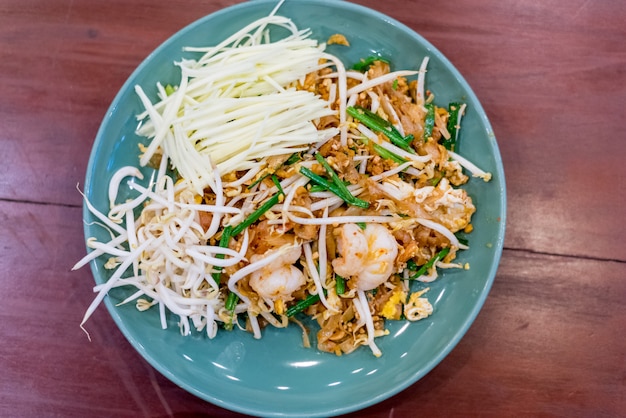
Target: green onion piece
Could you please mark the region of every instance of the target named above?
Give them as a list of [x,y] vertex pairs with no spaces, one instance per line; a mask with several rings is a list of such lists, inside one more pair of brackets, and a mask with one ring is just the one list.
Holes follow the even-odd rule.
[[[329,191],[343,198],[341,195],[342,192],[336,185],[325,178],[320,176],[313,172],[309,169],[305,167],[301,167],[300,173],[311,180],[314,184],[310,186],[309,192],[322,192]],[[359,200],[351,194],[349,196],[345,196],[348,200],[352,199]],[[351,184],[349,183],[343,182],[344,186]]]
[[355,197],[348,191],[347,195],[342,192],[342,190],[333,183],[330,182],[326,179],[316,174],[309,169],[305,167],[300,167],[300,173],[318,185],[333,193],[349,204],[360,207],[367,208],[369,207],[369,203]]
[[[219,243],[219,247],[223,248],[227,248],[231,237],[232,230],[232,226],[228,225],[230,226],[225,227],[222,233]],[[222,267],[214,267],[217,271],[211,274],[216,283],[219,285],[221,275]],[[216,258],[220,259],[224,259],[224,254],[216,254]]]
[[302,158],[300,154],[298,153],[294,153],[285,161],[284,165],[291,165],[301,160]]
[[234,311],[234,310],[239,299],[238,295],[236,293],[230,292],[225,303],[225,309],[229,311]]
[[333,188],[333,184],[332,184],[326,179],[318,175],[309,169],[305,167],[301,167],[300,169],[300,173],[305,176],[311,180],[319,186],[324,188],[326,190],[330,190]]
[[407,160],[388,150],[384,148],[375,142],[369,140],[369,138],[363,136],[361,139],[366,145],[371,144],[374,151],[381,157],[385,159],[392,160],[398,164],[402,164],[407,162]]
[[338,275],[336,275],[336,291],[337,295],[341,295],[345,293],[345,279],[342,277]]
[[363,230],[365,230],[367,226],[368,225],[364,222],[357,222],[356,224]]
[[299,302],[287,309],[286,314],[289,317],[294,316],[294,315],[303,311],[320,300],[319,293],[314,295],[310,295],[305,299],[299,301]]
[[[322,192],[326,192],[331,191],[326,187],[322,186],[318,184],[314,184],[309,186],[309,193]],[[343,184],[349,185],[350,183],[343,182],[345,183]]]
[[315,153],[315,157],[318,162],[325,170],[330,177],[334,184],[347,194],[351,194],[350,193],[346,186],[343,182],[338,176],[334,170],[326,160],[320,153]]
[[392,86],[393,90],[397,90],[398,88],[398,79],[395,79],[393,82]]
[[247,189],[251,189],[255,186],[261,182],[271,174],[267,173],[260,177],[247,187]]
[[321,192],[325,192],[329,190],[326,187],[316,184],[312,185],[311,185],[309,189],[309,193]]
[[367,208],[369,207],[369,203],[353,196],[349,189],[348,189],[346,185],[338,176],[330,165],[324,158],[321,154],[317,153],[315,155],[316,160],[322,165],[331,178],[335,187],[341,192],[340,197],[348,203],[358,207]]
[[229,292],[227,299],[225,303],[225,309],[230,312],[230,322],[225,324],[225,328],[229,330],[233,329],[233,322],[235,314],[235,310],[237,302],[238,302],[239,298],[235,293],[231,292],[230,294]]
[[335,185],[324,178],[311,171],[311,170],[305,167],[300,167],[300,173],[311,180],[315,184],[311,187],[319,186],[317,187],[322,188],[322,191],[330,191],[345,201],[347,200],[341,195],[341,192]]
[[419,267],[413,259],[409,259],[406,264],[406,268],[411,271],[415,271],[419,269]]
[[274,184],[277,188],[279,192],[280,193],[284,195],[284,191],[276,175],[272,174],[271,178]]
[[467,237],[461,235],[460,236],[461,232],[457,232],[455,235],[460,244],[468,246],[467,245],[469,244],[469,239],[468,241]]
[[459,113],[461,105],[455,102],[449,103],[449,116],[447,124],[447,129],[450,134],[450,139],[442,141],[442,144],[446,149],[454,151],[458,135],[458,129]]
[[354,64],[352,68],[357,71],[363,72],[367,70],[370,65],[371,65],[376,61],[380,61],[389,64],[389,60],[388,60],[384,58],[379,55],[372,55],[364,59],[361,59],[358,63]]
[[445,172],[441,172],[436,176],[429,180],[429,184],[432,186],[437,186],[442,179],[445,175]]
[[450,249],[449,247],[444,248],[438,253],[434,256],[426,263],[413,275],[408,279],[410,280],[415,279],[423,275],[436,263],[445,257],[449,253]]
[[165,92],[167,96],[169,96],[175,92],[175,87],[169,84],[165,86]]
[[231,236],[235,236],[242,232],[249,226],[255,222],[266,212],[279,202],[280,197],[281,193],[280,192],[274,195],[261,206],[251,214],[243,221],[234,228],[232,232]]
[[373,131],[383,133],[393,144],[410,153],[415,153],[410,144],[413,139],[412,135],[404,137],[399,132],[390,122],[369,110],[359,106],[351,106],[346,109],[346,111],[349,115],[363,123],[367,127]]
[[432,136],[435,120],[435,106],[432,104],[426,104],[427,113],[425,117],[424,128],[424,132],[423,139],[425,143],[428,139]]

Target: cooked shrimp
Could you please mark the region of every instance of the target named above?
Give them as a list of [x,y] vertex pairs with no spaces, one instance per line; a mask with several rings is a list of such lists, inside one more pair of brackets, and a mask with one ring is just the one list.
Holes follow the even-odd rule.
[[338,235],[337,240],[337,250],[341,256],[332,261],[332,265],[336,273],[344,277],[352,276],[358,273],[363,267],[363,260],[366,258],[368,250],[367,239],[361,228],[355,224],[347,223],[334,232]]
[[344,277],[354,277],[357,281],[357,289],[365,291],[373,289],[386,281],[393,274],[394,262],[398,254],[398,248],[396,240],[386,227],[378,224],[368,224],[364,230],[355,224],[345,224],[336,230],[337,238],[337,249],[340,256],[332,261],[332,265],[336,273]]
[[[274,301],[278,300],[287,301],[291,300],[293,293],[305,284],[306,280],[302,272],[293,265],[300,257],[302,253],[301,246],[296,246],[287,250],[284,254],[274,261],[266,266],[252,273],[250,279],[249,283],[253,290],[257,292],[263,299]],[[256,254],[250,257],[251,263],[262,259],[276,251],[282,251],[279,249],[266,252],[265,254]]]

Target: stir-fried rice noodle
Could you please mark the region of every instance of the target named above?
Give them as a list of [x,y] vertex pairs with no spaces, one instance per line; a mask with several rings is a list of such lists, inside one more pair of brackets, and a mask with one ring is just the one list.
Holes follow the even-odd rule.
[[[376,59],[360,70],[348,69],[306,30],[300,30],[288,19],[274,13],[243,28],[215,47],[187,47],[196,58],[177,61],[181,77],[176,86],[157,84],[157,101],[139,85],[135,89],[144,107],[137,133],[144,138],[137,167],[122,167],[110,179],[108,211],[100,211],[85,198],[87,207],[111,237],[107,240],[87,239],[91,252],[74,267],[78,268],[102,256],[112,276],[94,289],[97,295],[85,315],[81,327],[110,290],[119,287],[136,288],[122,303],[135,303],[139,310],[157,309],[164,329],[172,316],[177,318],[182,335],[203,331],[211,339],[221,330],[241,327],[260,339],[265,326],[286,327],[291,320],[304,331],[304,344],[309,345],[307,317],[320,324],[315,340],[319,350],[342,355],[365,345],[378,357],[382,354],[374,339],[386,334],[385,320],[420,320],[432,314],[433,307],[424,295],[428,289],[414,282],[429,282],[438,278],[437,269],[469,267],[452,261],[468,245],[456,235],[471,232],[475,207],[462,185],[469,180],[463,169],[487,181],[491,176],[443,143],[457,138],[465,105],[458,109],[433,106],[433,94],[425,88],[428,57],[416,63],[417,69],[392,71],[386,60]],[[273,40],[270,30],[279,27],[289,35]],[[156,170],[146,184],[143,173],[151,167]],[[472,138],[463,138],[470,148]]]

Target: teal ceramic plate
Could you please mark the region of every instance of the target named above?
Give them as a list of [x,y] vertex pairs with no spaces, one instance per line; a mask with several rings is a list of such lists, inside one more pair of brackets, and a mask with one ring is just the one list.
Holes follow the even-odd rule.
[[[212,341],[202,334],[182,338],[173,318],[167,330],[161,329],[157,310],[140,313],[133,306],[114,306],[132,291],[117,289],[106,298],[107,307],[122,332],[139,353],[166,377],[191,393],[221,407],[253,415],[272,416],[325,416],[341,414],[367,407],[390,397],[417,381],[437,365],[457,344],[476,317],[492,285],[501,254],[505,227],[505,186],[503,170],[495,136],[478,100],[461,75],[435,47],[403,24],[378,12],[346,2],[333,0],[287,0],[279,14],[290,17],[301,28],[312,28],[315,39],[325,41],[332,34],[342,32],[351,42],[351,48],[331,44],[329,51],[338,55],[349,65],[375,52],[392,59],[393,69],[417,69],[424,55],[431,56],[426,86],[436,94],[436,102],[442,105],[454,100],[463,100],[469,105],[463,121],[460,153],[494,176],[490,183],[473,178],[466,187],[479,209],[472,219],[475,229],[470,238],[470,250],[462,253],[458,260],[470,263],[470,271],[446,271],[430,288],[429,296],[435,311],[430,318],[416,323],[388,322],[389,335],[376,340],[384,355],[376,359],[365,346],[350,355],[338,357],[302,347],[300,330],[295,326],[284,330],[266,329],[261,341],[242,331],[222,332]],[[123,165],[137,165],[138,153],[135,115],[143,110],[133,88],[137,83],[156,98],[155,82],[178,83],[173,62],[183,57],[182,46],[213,45],[252,21],[269,13],[275,7],[276,1],[257,0],[236,5],[203,18],[180,31],[149,55],[130,77],[114,100],[103,121],[91,153],[85,184],[86,197],[103,212],[108,206],[107,195],[108,183],[113,172]],[[106,233],[92,222],[92,216],[85,210],[85,235],[106,239]],[[105,260],[96,260],[91,266],[97,283],[105,282],[109,273],[101,267]]]

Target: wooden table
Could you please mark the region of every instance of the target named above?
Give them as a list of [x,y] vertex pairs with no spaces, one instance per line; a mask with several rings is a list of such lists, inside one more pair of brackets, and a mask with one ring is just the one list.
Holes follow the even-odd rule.
[[[451,354],[428,375],[398,395],[351,417],[466,416],[626,416],[626,254],[624,218],[626,214],[626,3],[618,0],[572,1],[463,0],[459,1],[359,0],[364,4],[398,19],[425,36],[453,62],[475,90],[491,120],[503,157],[508,189],[508,222],[504,253],[492,291],[473,326]],[[0,416],[147,416],[239,416],[188,394],[152,369],[123,337],[103,307],[90,320],[93,342],[77,326],[93,296],[90,269],[70,272],[71,265],[85,253],[81,215],[82,200],[75,186],[83,182],[87,160],[97,129],[112,99],[132,70],[160,43],[190,22],[237,1],[225,0],[114,1],[66,0],[0,0],[0,338]]]

